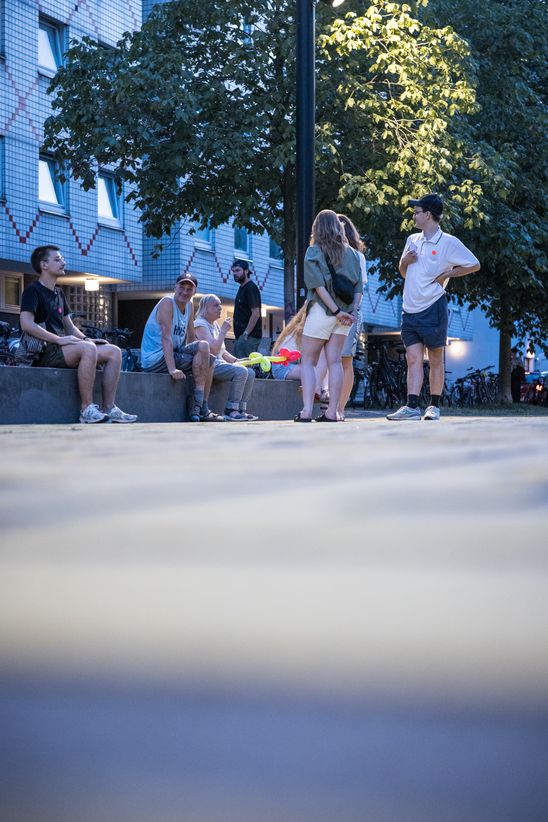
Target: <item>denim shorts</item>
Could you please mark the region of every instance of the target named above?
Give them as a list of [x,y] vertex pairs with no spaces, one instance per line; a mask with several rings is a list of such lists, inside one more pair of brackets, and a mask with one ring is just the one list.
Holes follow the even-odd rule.
[[403,312],[401,334],[403,342],[406,348],[419,342],[428,348],[440,348],[446,346],[447,342],[448,318],[447,299],[446,295],[442,295],[433,305],[423,311],[415,313],[409,313]]
[[[174,359],[176,368],[186,373],[192,373],[192,364],[198,350],[199,340],[186,345],[179,351],[174,353]],[[148,373],[168,373],[169,371],[164,357],[162,356],[159,360],[151,366],[143,370]],[[210,365],[214,365],[216,358],[210,354],[209,359]]]

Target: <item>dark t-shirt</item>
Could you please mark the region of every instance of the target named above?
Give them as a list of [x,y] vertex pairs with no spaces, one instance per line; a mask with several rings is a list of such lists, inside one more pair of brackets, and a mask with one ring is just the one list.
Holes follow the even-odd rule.
[[[250,318],[252,309],[257,308],[261,309],[261,298],[260,291],[257,285],[250,280],[244,285],[240,287],[235,298],[234,317],[234,332],[236,339],[242,335],[246,328]],[[260,339],[262,336],[262,320],[259,313],[259,317],[249,336]]]
[[38,281],[34,281],[24,290],[21,302],[21,311],[26,311],[34,314],[34,321],[39,324],[45,324],[46,330],[59,336],[65,336],[66,332],[63,323],[63,317],[71,313],[64,294],[61,288],[57,287],[52,291]]

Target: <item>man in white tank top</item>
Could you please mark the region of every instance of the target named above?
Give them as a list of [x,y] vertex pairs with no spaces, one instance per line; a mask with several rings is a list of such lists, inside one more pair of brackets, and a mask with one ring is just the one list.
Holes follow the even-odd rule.
[[210,354],[209,345],[206,341],[198,341],[194,332],[192,299],[198,284],[197,279],[189,273],[183,273],[177,277],[173,296],[163,297],[152,311],[145,326],[141,347],[141,356],[143,371],[151,373],[169,373],[174,381],[184,380],[188,374],[192,374],[194,382],[194,391],[189,411],[190,421],[197,422],[224,421],[223,417],[210,411],[207,402],[211,386],[215,357]]

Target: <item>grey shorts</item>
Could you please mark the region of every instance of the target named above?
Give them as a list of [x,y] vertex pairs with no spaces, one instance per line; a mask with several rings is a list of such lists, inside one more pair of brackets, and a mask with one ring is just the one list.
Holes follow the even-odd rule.
[[409,313],[403,312],[402,319],[402,328],[401,332],[402,340],[406,348],[419,342],[428,348],[440,348],[446,346],[447,341],[448,319],[447,298],[444,294],[433,305],[421,312],[415,313]]
[[360,316],[358,316],[358,320],[352,324],[342,350],[341,357],[354,357],[356,353],[359,331],[361,328],[362,321]]
[[[176,368],[186,373],[191,373],[193,360],[198,350],[199,341],[195,341],[183,347],[180,351],[174,352],[174,357]],[[170,373],[163,355],[160,360],[149,367],[143,370],[148,373]],[[216,358],[210,354],[209,359],[210,365],[214,365]]]

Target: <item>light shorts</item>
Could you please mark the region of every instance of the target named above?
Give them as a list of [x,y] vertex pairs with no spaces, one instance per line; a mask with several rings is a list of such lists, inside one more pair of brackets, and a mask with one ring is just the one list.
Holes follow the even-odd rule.
[[349,334],[351,327],[342,325],[338,321],[336,316],[328,316],[322,306],[318,303],[313,303],[306,319],[303,331],[303,334],[310,337],[328,341],[333,334],[339,334],[345,336]]

